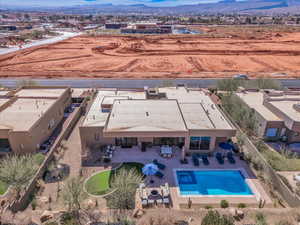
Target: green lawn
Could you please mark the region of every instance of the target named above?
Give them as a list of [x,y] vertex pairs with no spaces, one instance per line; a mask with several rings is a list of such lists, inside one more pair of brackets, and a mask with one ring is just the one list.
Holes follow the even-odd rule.
[[135,168],[142,173],[141,170],[143,166],[143,164],[137,163],[124,163],[122,166],[115,171],[110,170],[106,171],[100,172],[90,177],[87,181],[85,185],[85,187],[88,193],[95,195],[102,195],[110,192],[110,181],[112,176],[119,170],[124,168],[129,170],[130,169]]
[[1,181],[0,182],[0,195],[3,195],[6,191],[7,189],[7,185]]

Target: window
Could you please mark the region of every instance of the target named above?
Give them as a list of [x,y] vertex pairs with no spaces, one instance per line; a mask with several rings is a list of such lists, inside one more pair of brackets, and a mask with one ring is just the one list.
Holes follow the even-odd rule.
[[132,148],[130,147],[135,146],[139,143],[137,143],[137,138],[131,137],[125,137],[121,138],[116,138],[115,141],[116,145],[119,146],[120,146],[124,148]]
[[207,136],[201,137],[197,137],[193,136],[191,137],[190,138],[190,149],[193,150],[209,150],[210,144],[210,142],[211,138]]
[[269,137],[276,137],[277,135],[278,128],[268,128],[266,131],[266,136]]

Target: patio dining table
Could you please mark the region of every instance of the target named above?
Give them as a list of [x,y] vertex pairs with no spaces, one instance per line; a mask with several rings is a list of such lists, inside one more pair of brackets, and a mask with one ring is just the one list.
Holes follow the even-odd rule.
[[161,146],[160,153],[161,151],[161,155],[171,156],[173,153],[172,147],[168,146]]

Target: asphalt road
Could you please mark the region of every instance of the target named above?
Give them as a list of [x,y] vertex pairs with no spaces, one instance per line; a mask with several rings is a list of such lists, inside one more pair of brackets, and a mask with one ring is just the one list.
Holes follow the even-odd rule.
[[[146,86],[149,87],[155,87],[163,84],[170,83],[174,85],[183,84],[187,85],[191,87],[201,87],[206,88],[215,86],[218,80],[219,79],[32,79],[40,85],[57,86],[69,86],[75,88],[105,87],[106,88],[112,87],[119,88],[142,88]],[[279,79],[283,86],[290,88],[293,87],[300,87],[300,79]],[[6,87],[15,87],[19,79],[0,79],[0,84]]]
[[[64,40],[75,36],[80,35],[80,33],[64,32],[57,32],[61,34],[61,35],[54,37],[42,40],[34,41],[30,43],[26,44],[21,48],[24,49],[36,46],[47,44],[49,44]],[[18,47],[12,47],[8,48],[0,48],[0,55],[9,53],[14,52],[20,50],[20,48]]]

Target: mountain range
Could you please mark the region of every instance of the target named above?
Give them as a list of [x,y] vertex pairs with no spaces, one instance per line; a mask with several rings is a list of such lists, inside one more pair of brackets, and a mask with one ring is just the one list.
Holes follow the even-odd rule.
[[249,14],[283,14],[287,13],[294,14],[300,14],[300,0],[246,0],[242,1],[230,0],[221,0],[220,2],[214,3],[205,3],[190,5],[171,6],[167,7],[160,6],[154,7],[143,4],[127,5],[100,4],[86,5],[78,5],[62,7],[28,7],[3,5],[0,9],[5,10],[14,10],[35,11],[56,12],[60,12],[70,14],[94,14],[98,13],[109,14],[141,14],[164,15],[186,15],[209,14],[215,14],[219,13],[226,14],[230,13]]

